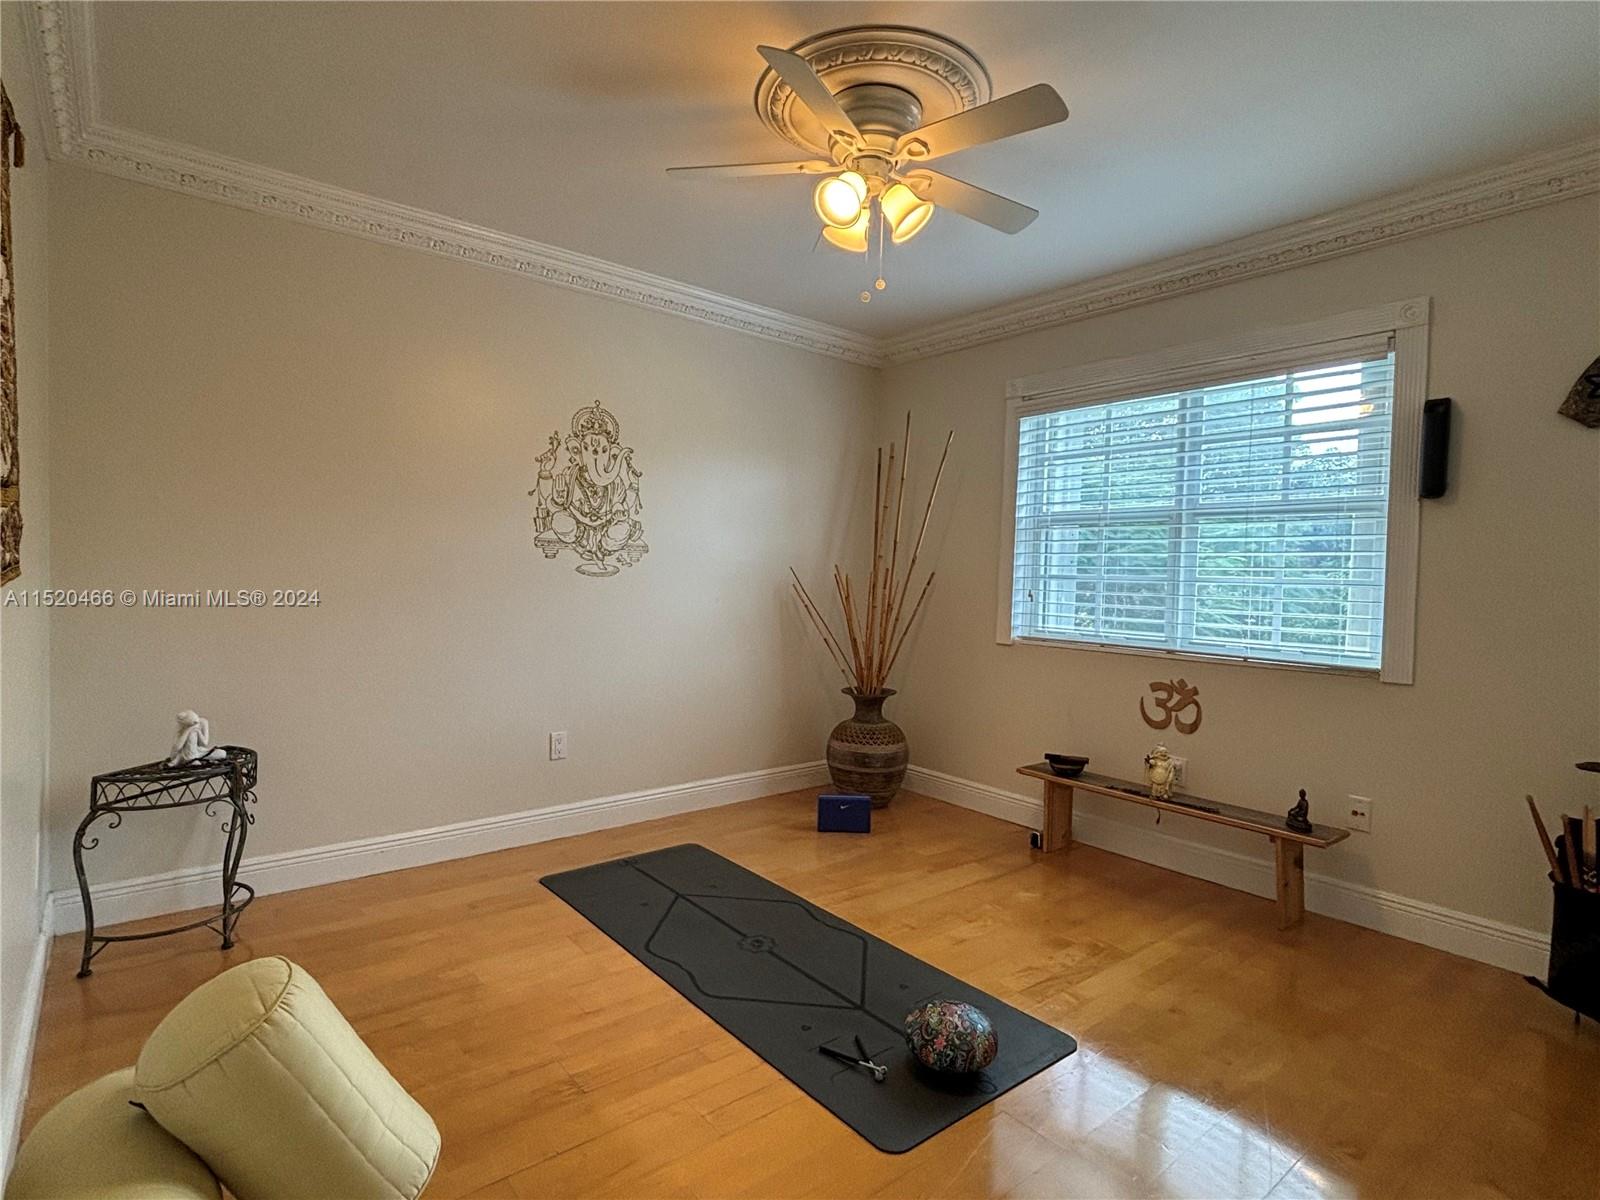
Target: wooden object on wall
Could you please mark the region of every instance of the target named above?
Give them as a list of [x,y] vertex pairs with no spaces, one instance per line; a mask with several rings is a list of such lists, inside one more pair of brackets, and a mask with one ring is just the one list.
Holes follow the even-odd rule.
[[21,168],[25,160],[25,141],[8,96],[0,84],[0,584],[9,583],[20,575],[22,523],[19,479],[20,473],[19,414],[15,341],[15,316],[12,227],[10,201],[10,169],[13,164]]
[[[1148,686],[1155,699],[1157,712],[1153,715],[1146,707],[1146,697],[1139,699],[1139,711],[1142,719],[1151,728],[1161,730],[1171,727],[1181,734],[1192,734],[1199,728],[1203,715],[1197,686],[1189,685],[1186,680],[1181,678],[1170,681],[1152,681]],[[1192,720],[1186,720],[1180,715],[1193,710]]]

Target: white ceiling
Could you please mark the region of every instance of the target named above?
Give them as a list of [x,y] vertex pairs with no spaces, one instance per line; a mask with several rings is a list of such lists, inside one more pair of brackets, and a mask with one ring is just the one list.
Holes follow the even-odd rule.
[[[98,119],[598,257],[862,333],[881,337],[1600,133],[1600,5],[1592,3],[1332,4],[209,3],[102,3],[93,10]],[[804,178],[718,183],[669,180],[666,166],[796,156],[758,121],[751,104],[762,42],[785,46],[824,29],[871,22],[924,26],[959,40],[986,61],[997,96],[1043,80],[1056,86],[1073,110],[1068,123],[946,159],[948,172],[1038,207],[1044,215],[1014,238],[942,213],[914,243],[890,250],[889,291],[863,306],[866,264],[825,246],[819,249]]]

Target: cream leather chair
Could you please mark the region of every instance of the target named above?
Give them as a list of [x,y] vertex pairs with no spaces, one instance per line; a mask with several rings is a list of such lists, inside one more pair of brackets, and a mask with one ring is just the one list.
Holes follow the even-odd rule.
[[425,1187],[438,1160],[441,1139],[431,1119],[388,1073],[308,973],[284,958],[266,958],[239,965],[199,987],[166,1017],[147,1041],[134,1068],[107,1076],[68,1097],[41,1120],[21,1150],[5,1194],[7,1200],[186,1200],[218,1197],[218,1181],[239,1200],[414,1200]]
[[6,1200],[56,1200],[68,1197],[96,1200],[220,1200],[222,1192],[217,1181],[204,1162],[135,1106],[134,1069],[130,1067],[106,1076],[74,1092],[51,1109],[38,1123],[20,1151],[5,1192]]

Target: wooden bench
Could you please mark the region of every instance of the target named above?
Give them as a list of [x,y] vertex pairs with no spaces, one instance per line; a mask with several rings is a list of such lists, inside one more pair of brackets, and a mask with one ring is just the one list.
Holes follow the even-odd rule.
[[1288,829],[1284,817],[1179,793],[1163,801],[1148,796],[1146,788],[1134,782],[1088,773],[1072,778],[1058,776],[1043,762],[1017,768],[1018,773],[1044,782],[1044,816],[1039,838],[1040,850],[1050,852],[1072,846],[1072,817],[1074,794],[1079,791],[1124,800],[1160,810],[1266,835],[1274,844],[1276,863],[1276,891],[1281,929],[1299,925],[1304,915],[1304,847],[1328,847],[1350,836],[1348,830],[1314,823],[1309,834]]

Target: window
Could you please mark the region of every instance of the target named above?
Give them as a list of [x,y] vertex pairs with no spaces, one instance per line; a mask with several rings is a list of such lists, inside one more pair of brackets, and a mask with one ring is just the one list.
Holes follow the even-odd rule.
[[[1426,346],[1398,336],[1404,314],[1385,309],[1251,339],[1244,347],[1210,346],[1098,366],[1014,385],[1010,434],[1009,579],[1002,582],[1002,641],[1049,642],[1370,672],[1409,682],[1411,598],[1414,594],[1415,437],[1396,436],[1398,415],[1420,407],[1421,393],[1397,403],[1397,360]],[[1376,319],[1390,328],[1329,338]],[[1402,585],[1393,593],[1399,532]],[[1408,470],[1396,470],[1400,455],[1410,455]]]

